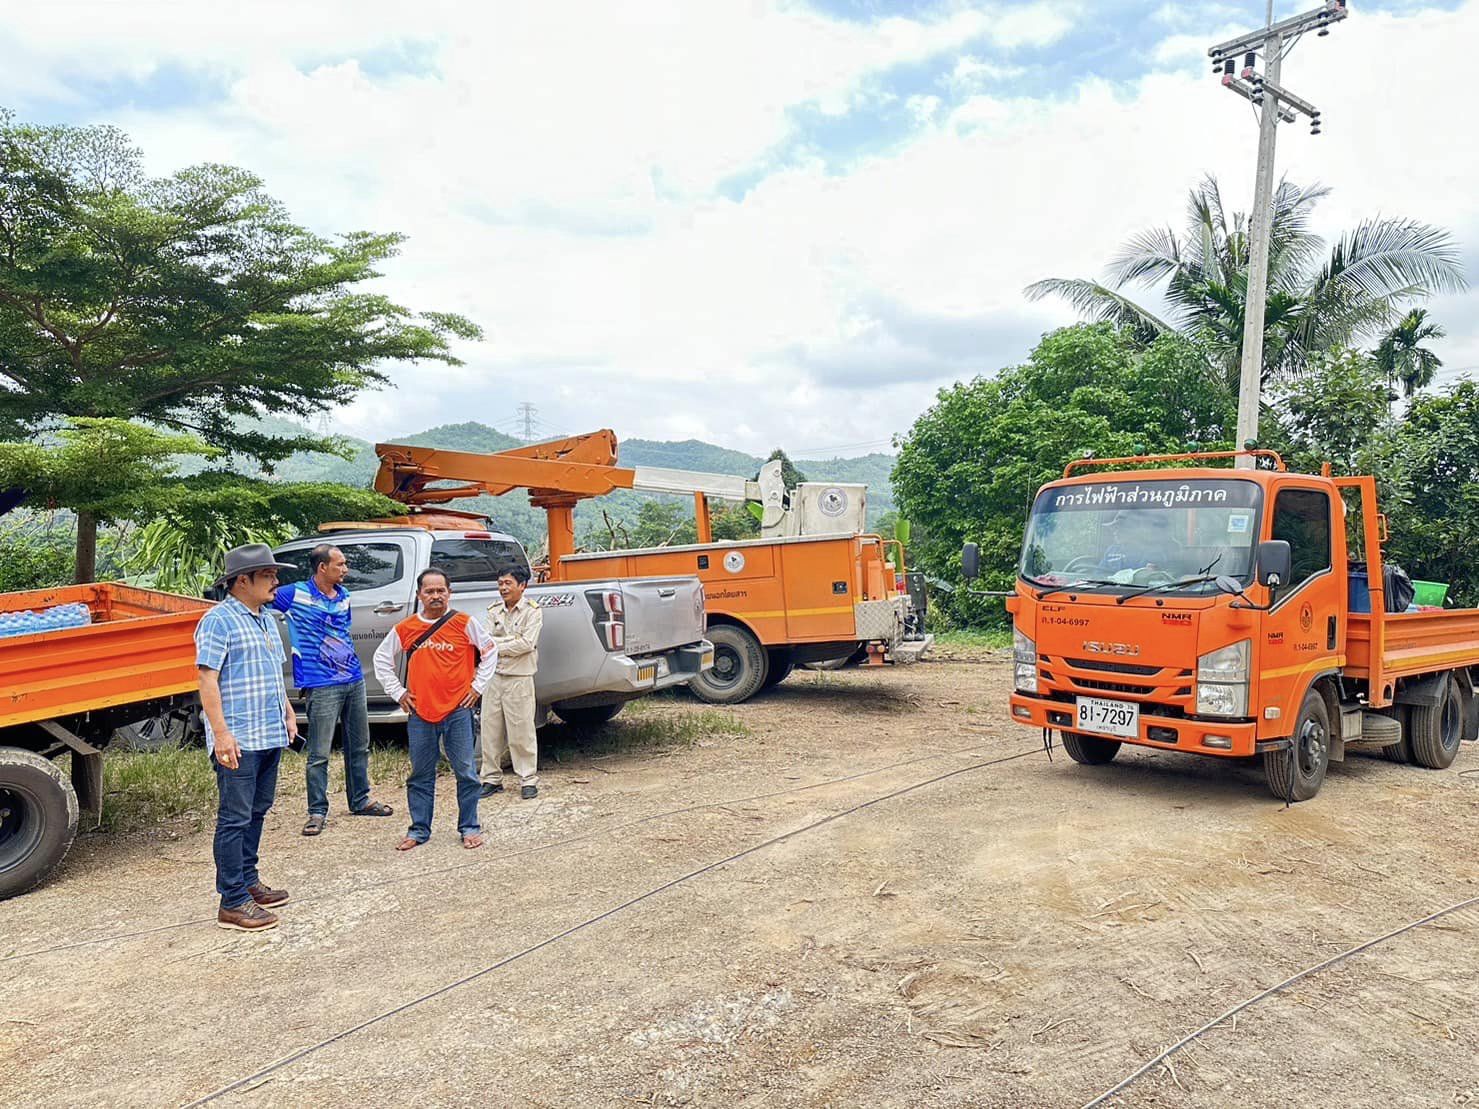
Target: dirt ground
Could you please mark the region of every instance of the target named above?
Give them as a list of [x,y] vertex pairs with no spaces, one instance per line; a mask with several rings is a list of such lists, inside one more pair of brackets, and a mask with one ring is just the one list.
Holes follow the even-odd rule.
[[[49,885],[0,906],[0,1104],[34,1106],[187,1104],[229,1087],[215,1104],[855,1106],[1081,1106],[1163,1048],[1238,1002],[1349,947],[1479,893],[1479,751],[1467,744],[1454,768],[1437,773],[1358,756],[1335,768],[1318,798],[1287,809],[1267,794],[1259,768],[1128,749],[1110,767],[1082,768],[1003,718],[1010,667],[1000,653],[955,651],[902,670],[798,673],[768,696],[734,710],[749,734],[713,736],[692,746],[590,756],[547,739],[538,802],[500,796],[482,805],[489,847],[466,853],[455,838],[450,782],[442,781],[433,841],[408,855],[392,851],[404,822],[337,818],[318,840],[301,838],[301,799],[268,816],[263,875],[295,895],[277,931],[252,937],[215,928],[209,829],[180,836],[87,836]],[[1479,1103],[1479,905],[1410,931],[1267,998],[1131,1086],[1113,1104],[1131,1106],[1446,1106]],[[704,708],[682,697],[647,707],[647,713],[694,713]],[[761,844],[839,813],[837,818],[766,847]],[[379,789],[405,813],[397,782]]]

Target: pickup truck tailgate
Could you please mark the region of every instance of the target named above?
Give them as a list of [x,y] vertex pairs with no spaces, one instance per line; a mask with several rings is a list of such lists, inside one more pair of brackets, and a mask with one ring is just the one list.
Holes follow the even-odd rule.
[[706,625],[702,582],[693,577],[677,578],[629,579],[620,582],[624,614],[625,634],[624,650],[628,655],[637,656],[664,651],[703,639]]

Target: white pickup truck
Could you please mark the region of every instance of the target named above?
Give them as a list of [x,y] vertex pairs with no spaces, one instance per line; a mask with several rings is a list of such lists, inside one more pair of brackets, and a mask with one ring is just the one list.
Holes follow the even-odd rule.
[[[696,577],[530,584],[527,595],[544,611],[536,681],[537,723],[545,723],[550,710],[569,723],[594,724],[612,719],[625,701],[689,680],[713,665],[713,646],[705,637],[704,588]],[[500,601],[495,582],[505,568],[530,565],[521,544],[511,536],[492,531],[379,528],[336,531],[295,540],[276,548],[276,558],[299,569],[280,573],[284,585],[309,577],[309,551],[322,542],[341,548],[350,567],[344,586],[351,592],[353,641],[365,672],[371,721],[386,723],[405,721],[404,712],[386,695],[373,675],[372,654],[391,627],[415,611],[415,581],[420,571],[433,566],[445,572],[452,587],[452,607],[485,621],[488,605]]]

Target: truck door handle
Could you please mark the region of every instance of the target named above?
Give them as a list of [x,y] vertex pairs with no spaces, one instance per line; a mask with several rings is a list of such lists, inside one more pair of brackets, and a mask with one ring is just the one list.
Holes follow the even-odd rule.
[[404,604],[386,601],[375,606],[371,611],[377,614],[389,614],[401,611],[404,607]]
[[676,595],[676,588],[658,588],[658,597],[665,599],[670,599]]
[[1337,617],[1332,615],[1328,618],[1327,629],[1327,649],[1333,649],[1336,647],[1338,635],[1338,628]]

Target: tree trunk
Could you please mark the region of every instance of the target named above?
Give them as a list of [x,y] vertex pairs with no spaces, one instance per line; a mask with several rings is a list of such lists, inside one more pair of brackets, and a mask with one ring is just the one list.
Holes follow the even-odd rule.
[[78,511],[77,518],[76,564],[74,579],[77,584],[94,582],[96,574],[96,557],[98,524],[96,516],[92,512]]

